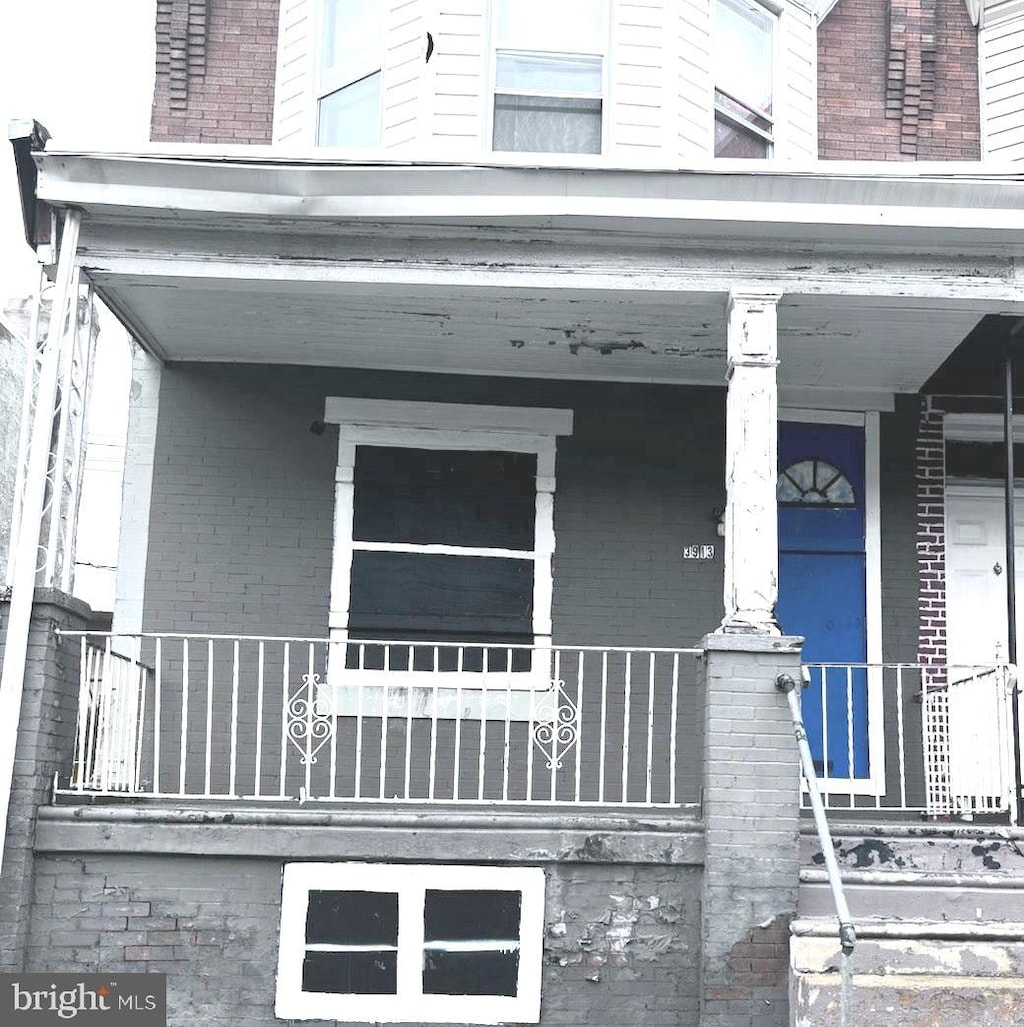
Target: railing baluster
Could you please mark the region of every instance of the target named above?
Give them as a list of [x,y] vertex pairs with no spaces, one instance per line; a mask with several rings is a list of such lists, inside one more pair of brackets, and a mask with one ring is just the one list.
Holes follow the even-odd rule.
[[178,786],[180,796],[186,794],[187,733],[188,729],[189,693],[189,641],[186,637],[182,643],[182,672],[181,695],[180,763]]
[[162,705],[162,638],[158,636],[155,643],[154,694],[154,729],[153,762],[154,795],[160,795],[161,755]]
[[214,669],[214,641],[209,638],[207,650],[207,686],[204,781],[204,793],[208,798],[211,794],[212,741],[213,717]]
[[284,642],[281,681],[281,720],[279,760],[279,798],[287,798],[287,766],[288,744],[290,663],[291,647],[290,642]]
[[232,686],[230,724],[229,784],[228,789],[229,795],[236,796],[237,756],[238,717],[240,644],[237,638],[232,645]]
[[[527,731],[525,743],[526,753],[526,777],[524,801],[528,803],[532,801],[533,795],[533,787],[535,748],[537,689],[531,687],[529,694]],[[546,654],[546,659],[551,660],[550,649]],[[536,655],[537,650],[533,650]]]
[[483,673],[481,683],[481,707],[479,724],[478,753],[478,780],[477,799],[482,802],[484,798],[487,710],[488,690],[489,651],[486,647],[482,649],[482,669]]
[[828,711],[829,668],[822,666],[821,671],[821,711],[822,733],[822,772],[821,776],[823,795],[823,804],[826,809],[831,808],[831,794],[828,786],[832,776],[830,770],[829,712]]
[[312,796],[313,728],[317,711],[316,706],[317,692],[314,678],[315,670],[315,653],[313,644],[308,642],[306,688],[305,775],[304,787],[306,800]]
[[[904,699],[903,666],[898,666],[896,680],[898,766],[899,772],[900,806],[905,808],[907,804],[905,744],[904,729]],[[926,720],[925,715],[927,696],[923,694],[922,711],[922,724]],[[927,678],[922,674],[922,687],[927,687]]]
[[464,647],[460,645],[457,649],[457,672],[456,685],[455,735],[454,742],[455,748],[453,762],[454,771],[453,784],[453,799],[457,801],[459,797],[460,783],[461,740],[462,728],[462,675],[464,668]]
[[[411,763],[413,718],[412,714],[413,698],[412,679],[410,675],[410,683],[406,690],[406,728],[404,774],[404,796],[407,801],[410,797]],[[408,669],[411,674],[414,669],[414,648],[411,644],[408,648]]]
[[582,799],[581,777],[582,773],[583,727],[583,687],[585,651],[581,649],[576,651],[577,661],[577,669],[575,743],[575,779],[574,798],[576,803],[580,803]]
[[79,694],[75,752],[73,761],[72,778],[69,784],[79,792],[83,792],[86,773],[85,763],[87,754],[86,739],[88,725],[91,718],[92,704],[89,685],[90,680],[89,673],[90,653],[86,636],[82,634],[79,645]]
[[[340,726],[336,700],[337,691],[328,674],[324,687],[330,696],[331,730],[330,757],[330,777],[328,793],[328,797],[333,800],[337,797],[337,772],[338,738],[340,731]],[[328,668],[332,654],[329,641],[325,648],[325,657],[324,668]]]
[[432,688],[432,702],[429,753],[428,799],[434,802],[436,785],[437,767],[438,721],[439,687],[439,646],[435,644],[432,650],[433,677]]
[[607,710],[608,694],[608,651],[604,650],[602,654],[601,663],[601,698],[599,759],[598,763],[599,773],[598,802],[604,805],[605,797],[605,770],[607,754],[606,749]]
[[669,795],[669,802],[672,806],[676,805],[676,771],[677,749],[678,695],[680,653],[673,653],[671,695],[670,744],[669,762],[670,766]]
[[549,798],[551,802],[555,802],[557,798],[557,772],[560,762],[557,757],[559,740],[561,690],[564,686],[561,671],[561,650],[555,649],[553,653],[553,678],[554,682],[553,691],[554,702],[551,708],[552,723],[551,728],[550,772]]
[[261,796],[263,727],[265,680],[265,642],[261,639],[258,644],[257,661],[257,698],[256,721],[255,756],[255,774],[254,791],[257,798]]
[[652,801],[652,779],[653,757],[654,722],[655,680],[655,670],[656,656],[653,652],[648,657],[649,668],[648,699],[647,741],[646,762],[646,801],[649,806]]
[[625,655],[624,684],[623,744],[621,762],[621,794],[620,799],[623,804],[628,804],[628,784],[630,736],[632,653],[627,651]]
[[[506,675],[504,725],[502,777],[502,788],[501,795],[503,803],[509,800],[509,784],[511,749],[511,720],[513,657],[513,648],[508,648],[506,659]],[[536,653],[530,652],[530,669],[534,670],[533,661],[536,657]],[[530,687],[532,692],[534,686],[531,680]]]
[[[356,729],[354,782],[354,799],[360,799],[362,794],[362,758],[364,715],[364,692],[365,676],[360,673],[357,680]],[[365,643],[359,643],[357,665],[357,669],[361,671],[365,668]]]
[[135,748],[135,761],[132,788],[133,793],[138,793],[140,789],[142,767],[144,732],[146,708],[146,698],[148,675],[141,662],[141,636],[136,636],[134,641],[133,676],[138,683],[137,687],[139,696],[137,714],[133,719]]
[[386,768],[388,748],[389,708],[389,682],[391,647],[388,643],[384,648],[384,675],[381,694],[381,731],[378,799],[385,800],[386,784]]

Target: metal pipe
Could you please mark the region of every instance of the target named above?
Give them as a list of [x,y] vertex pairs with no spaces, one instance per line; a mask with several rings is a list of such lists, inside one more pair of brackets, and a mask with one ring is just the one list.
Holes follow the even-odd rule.
[[[1007,655],[1009,664],[1017,666],[1017,655],[1016,577],[1015,570],[1015,478],[1014,455],[1014,410],[1012,338],[1008,338],[1004,355],[1004,418],[1005,486],[1007,623],[1008,637]],[[1019,705],[1019,687],[1015,676],[1011,697],[1011,702],[1016,818],[1018,822],[1024,819],[1022,803],[1021,756],[1021,735]]]
[[791,675],[783,674],[776,677],[776,688],[785,693],[793,722],[803,774],[807,783],[815,823],[839,925],[840,955],[840,1027],[853,1027],[853,973],[852,956],[856,941],[856,931],[846,899],[832,839],[818,785],[795,682]]
[[855,929],[843,889],[840,872],[835,856],[834,846],[818,786],[807,735],[800,708],[800,701],[794,679],[788,673],[776,677],[776,688],[785,693],[790,710],[799,751],[802,770],[807,783],[814,820],[824,859],[825,867],[837,914],[840,942],[844,953],[852,953],[856,940]]

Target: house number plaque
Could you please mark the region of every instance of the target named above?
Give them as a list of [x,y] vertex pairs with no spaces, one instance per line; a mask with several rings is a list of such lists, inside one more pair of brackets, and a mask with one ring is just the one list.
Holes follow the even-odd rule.
[[715,544],[701,544],[699,545],[688,545],[683,548],[683,559],[690,560],[710,560],[715,558]]

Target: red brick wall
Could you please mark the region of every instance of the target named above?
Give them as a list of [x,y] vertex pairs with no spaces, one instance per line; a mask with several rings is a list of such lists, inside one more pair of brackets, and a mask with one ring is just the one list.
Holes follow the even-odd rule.
[[971,25],[963,0],[841,0],[819,29],[819,154],[826,159],[943,160],[980,159],[980,128],[976,29]]
[[919,421],[916,452],[917,530],[917,547],[919,590],[918,662],[935,667],[937,675],[943,674],[946,656],[945,535],[945,484],[944,413],[931,409],[929,399],[924,397]]
[[195,142],[232,144],[271,143],[279,0],[157,0],[156,33],[156,78],[151,126],[152,141]]

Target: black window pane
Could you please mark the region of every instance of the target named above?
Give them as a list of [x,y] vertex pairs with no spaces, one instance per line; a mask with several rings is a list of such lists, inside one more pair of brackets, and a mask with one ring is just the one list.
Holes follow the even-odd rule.
[[536,479],[536,455],[498,452],[446,451],[362,446],[357,447],[354,475],[355,504],[352,536],[357,540],[426,544],[433,543],[512,549],[532,550],[534,542]]
[[517,993],[519,957],[518,950],[480,952],[429,950],[424,953],[423,978],[423,993],[428,994],[451,995],[486,995],[514,997]]
[[358,891],[336,891],[312,890],[309,894],[306,922],[306,944],[327,943],[349,945],[396,945],[398,932],[398,894]]
[[[401,644],[389,646],[354,642],[346,646],[346,667],[350,669],[432,672],[511,673],[525,673],[533,670],[535,655],[531,649],[512,647],[532,645],[533,637],[531,632],[505,633],[488,632],[487,641],[501,641],[504,645],[473,646],[437,645],[432,644],[412,645]],[[427,643],[475,641],[479,632],[457,634],[434,630],[427,632],[416,631],[392,632],[375,629],[372,633],[374,640],[412,642],[422,640]]]
[[715,121],[715,157],[762,159],[769,156],[769,145],[767,141],[754,133],[745,130],[726,119],[718,116]]
[[425,894],[424,919],[424,937],[427,942],[438,941],[516,940],[519,936],[521,903],[521,893],[517,891],[475,890],[436,890],[428,889]]
[[306,953],[303,963],[302,990],[308,992],[343,994],[392,994],[396,993],[397,967],[397,953],[393,951],[374,952],[368,951],[330,952],[314,951]]
[[388,631],[392,637],[416,633],[418,637],[430,637],[431,632],[443,633],[447,639],[494,640],[532,633],[533,561],[496,558],[367,552],[355,552],[352,563],[349,626],[352,637],[374,638],[377,631]]

